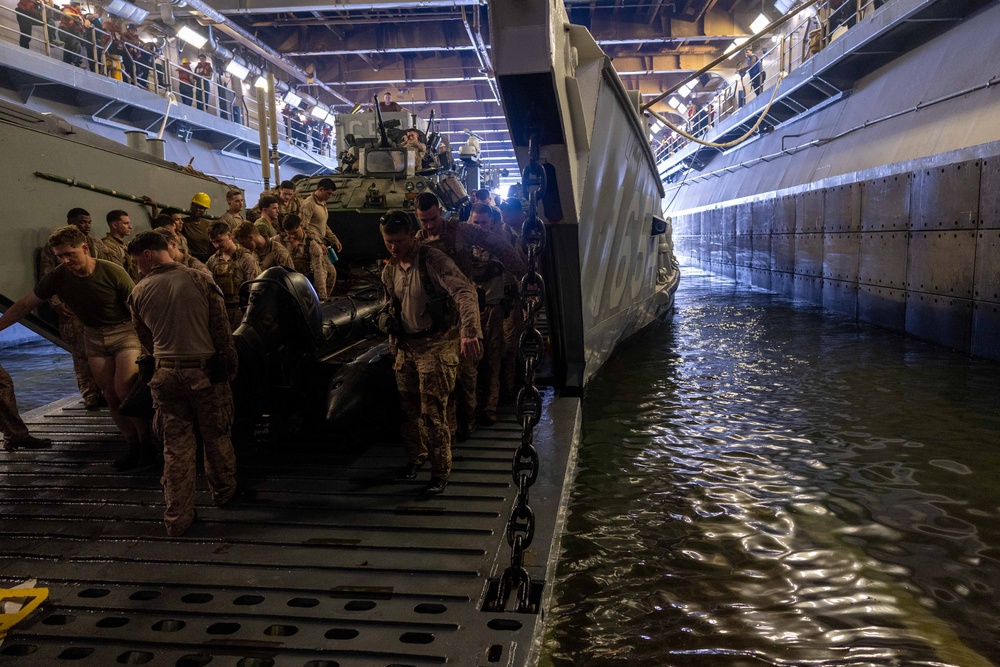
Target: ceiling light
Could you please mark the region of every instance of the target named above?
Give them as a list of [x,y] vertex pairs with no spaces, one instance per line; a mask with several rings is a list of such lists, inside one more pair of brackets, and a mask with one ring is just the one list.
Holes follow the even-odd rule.
[[682,109],[683,105],[682,101],[676,97],[672,97],[668,103],[672,108],[678,111]]
[[787,13],[793,4],[794,4],[795,0],[775,0],[774,4],[775,8],[783,14]]
[[255,83],[255,87],[261,89],[266,92],[269,90],[268,84],[266,76],[262,75],[256,79]]
[[686,83],[677,90],[677,93],[682,97],[686,97],[692,92],[693,88],[692,84],[690,82]]
[[316,105],[310,110],[310,114],[315,118],[319,120],[324,120],[329,116],[329,111],[325,109],[318,105]]
[[248,68],[239,63],[235,60],[231,60],[225,67],[225,71],[241,81],[246,79],[250,72]]
[[661,131],[665,128],[665,125],[657,119],[651,125],[651,130],[653,134],[655,134]]
[[199,33],[186,26],[181,26],[177,32],[177,37],[193,46],[197,49],[202,49],[208,41],[208,39]]
[[112,0],[104,9],[109,13],[115,15],[137,24],[142,23],[150,12],[124,0]]
[[770,24],[770,20],[762,13],[757,16],[757,17],[750,25],[751,31],[755,34],[760,32]]
[[287,104],[294,107],[298,107],[301,102],[302,102],[302,98],[293,91],[289,90],[284,96],[283,101]]
[[329,114],[324,120],[325,123],[331,127],[335,127],[336,121],[336,115],[331,111]]
[[741,46],[748,41],[748,38],[736,38],[728,48],[726,49],[725,54],[733,53]]

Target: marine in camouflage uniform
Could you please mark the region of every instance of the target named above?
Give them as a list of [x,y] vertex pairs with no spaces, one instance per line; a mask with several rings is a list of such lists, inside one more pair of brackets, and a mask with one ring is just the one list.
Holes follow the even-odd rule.
[[262,272],[274,266],[283,266],[290,269],[296,270],[293,261],[287,249],[276,240],[262,236],[256,223],[245,222],[234,232],[234,239],[244,248],[254,253],[258,261],[259,267]]
[[[522,276],[526,269],[526,263],[503,238],[477,226],[443,218],[439,202],[433,193],[423,192],[416,198],[416,215],[423,228],[416,234],[422,243],[441,250],[447,254],[468,278],[473,278],[473,247],[480,247],[498,260],[506,270]],[[460,365],[456,391],[457,400],[452,407],[456,414],[450,420],[459,438],[463,438],[475,431],[476,425],[478,369],[475,361],[465,357]]]
[[20,448],[41,448],[51,446],[51,441],[34,437],[29,432],[27,427],[18,413],[12,378],[0,364],[0,432],[5,436],[4,449],[9,450]]
[[391,211],[383,217],[382,234],[391,258],[381,274],[391,305],[379,324],[390,334],[390,350],[396,354],[394,366],[404,417],[401,432],[409,463],[400,475],[411,479],[429,457],[431,463],[431,480],[424,492],[439,493],[445,489],[452,465],[451,449],[452,431],[448,418],[448,406],[454,388],[459,356],[479,357],[481,350],[477,298],[472,284],[445,254],[435,249],[423,247],[414,239],[410,215],[401,211]]
[[205,473],[214,502],[220,507],[230,503],[236,492],[236,460],[230,436],[233,416],[233,403],[229,382],[235,377],[238,361],[222,294],[203,273],[184,267],[172,261],[162,236],[149,232],[138,235],[128,248],[146,276],[135,288],[129,301],[136,332],[145,350],[153,353],[155,369],[149,382],[155,408],[154,429],[163,442],[164,468],[161,480],[166,505],[164,523],[169,536],[178,536],[186,532],[195,518],[196,456],[198,440],[203,444]]
[[231,330],[235,331],[240,325],[243,315],[240,303],[239,288],[242,283],[257,277],[260,271],[255,255],[244,248],[235,245],[227,223],[217,222],[212,225],[209,232],[212,244],[217,250],[206,262],[206,266],[213,276],[216,285],[221,289],[225,302],[226,310],[230,318]]
[[[93,377],[84,347],[83,324],[62,302],[57,295],[49,301],[58,316],[60,337],[67,346],[71,354],[75,379],[86,409],[95,410],[101,406],[103,399],[99,387]],[[92,222],[90,214],[82,208],[74,208],[67,213],[67,224],[75,226],[85,235],[88,248],[96,259],[106,259],[103,250],[103,245],[90,236]],[[39,277],[47,274],[60,264],[47,244],[41,251],[40,258]]]
[[110,230],[108,234],[99,242],[102,247],[101,258],[111,261],[122,266],[134,281],[138,280],[139,276],[137,269],[126,251],[126,245],[124,240],[131,232],[131,222],[128,214],[122,210],[113,210],[107,214],[107,220]]
[[326,300],[332,295],[336,280],[336,270],[328,257],[325,245],[314,235],[308,232],[296,214],[290,214],[283,220],[284,234],[274,239],[288,251],[295,269],[307,277],[314,287],[321,302]]

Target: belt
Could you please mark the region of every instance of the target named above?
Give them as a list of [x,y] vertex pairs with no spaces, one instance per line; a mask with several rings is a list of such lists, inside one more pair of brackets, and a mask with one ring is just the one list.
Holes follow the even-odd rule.
[[156,362],[156,368],[177,369],[204,369],[209,361],[208,359],[196,360],[164,360],[158,359]]

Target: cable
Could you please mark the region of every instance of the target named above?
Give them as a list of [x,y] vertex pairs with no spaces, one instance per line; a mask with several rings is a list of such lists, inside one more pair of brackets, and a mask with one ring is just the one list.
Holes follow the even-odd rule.
[[657,112],[649,109],[649,113],[662,123],[678,134],[696,143],[715,148],[728,148],[736,145],[744,141],[756,132],[775,100],[782,81],[786,74],[781,72],[775,85],[770,99],[755,123],[744,135],[732,141],[724,143],[720,143],[702,140],[686,132],[673,124]]

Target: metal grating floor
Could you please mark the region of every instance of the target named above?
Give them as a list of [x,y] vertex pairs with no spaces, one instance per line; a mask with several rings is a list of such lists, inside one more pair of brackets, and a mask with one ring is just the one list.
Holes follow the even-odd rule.
[[[124,448],[107,412],[84,412],[78,401],[66,399],[26,415],[33,432],[55,440],[53,450],[0,452],[0,588],[33,578],[51,591],[48,603],[13,630],[0,648],[0,665],[60,665],[293,666],[522,665],[537,659],[542,615],[479,612],[488,581],[510,563],[504,530],[515,492],[509,461],[521,438],[512,413],[455,447],[452,479],[444,495],[424,499],[417,494],[430,476],[426,466],[416,481],[393,480],[393,472],[405,462],[401,445],[350,438],[320,442],[269,439],[238,449],[240,473],[249,493],[224,510],[215,507],[201,478],[197,498],[199,520],[183,538],[167,538],[161,524],[162,496],[158,474],[118,473],[109,464]],[[551,577],[579,433],[579,399],[555,398],[549,390],[542,422],[535,432],[543,469],[530,495],[538,527],[525,564],[535,583]]]

